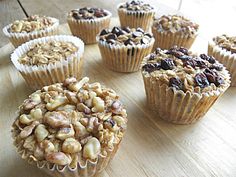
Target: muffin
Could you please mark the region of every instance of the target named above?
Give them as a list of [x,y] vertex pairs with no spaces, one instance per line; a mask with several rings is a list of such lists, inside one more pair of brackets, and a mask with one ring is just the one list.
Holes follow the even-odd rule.
[[118,7],[118,13],[120,21],[121,27],[125,27],[136,28],[140,27],[141,28],[145,31],[149,31],[151,26],[153,22],[153,19],[155,15],[155,11],[154,7],[149,4],[139,0],[133,0],[128,2],[119,4]]
[[231,76],[231,86],[236,86],[236,37],[234,36],[230,36],[223,34],[225,35],[218,36],[213,38],[213,40],[209,41],[208,46],[208,54],[213,56],[226,67],[229,72]]
[[78,81],[74,78],[68,78],[62,83],[58,83],[48,86],[46,86],[30,95],[19,108],[18,114],[12,126],[12,134],[17,151],[23,159],[43,170],[52,176],[65,177],[89,177],[94,176],[99,173],[104,169],[115,154],[126,130],[127,118],[126,110],[123,107],[116,92],[111,89],[104,87],[99,83],[89,83],[89,78],[85,77]]
[[175,45],[184,47],[189,49],[192,45],[194,41],[197,36],[199,25],[182,16],[176,15],[164,15],[159,18],[154,20],[154,22],[152,26],[152,32],[154,36],[155,39],[154,50],[157,48],[168,49]]
[[75,9],[68,13],[67,20],[69,26],[71,31],[74,36],[77,36],[83,40],[85,44],[89,44],[96,43],[96,37],[100,32],[102,29],[107,28],[109,27],[110,21],[112,14],[108,11],[103,9],[97,8],[87,7],[83,7],[85,8]]
[[8,25],[3,28],[3,32],[9,39],[14,46],[17,47],[22,44],[30,40],[42,37],[49,36],[57,34],[57,32],[59,24],[59,20],[55,18],[43,16],[35,15],[22,19],[24,20],[17,20],[13,22],[14,23]]
[[28,42],[20,46],[15,50],[11,56],[11,60],[15,67],[21,74],[27,83],[29,87],[34,90],[42,88],[44,86],[63,81],[68,77],[72,77],[80,78],[82,74],[83,59],[82,58],[84,51],[84,44],[79,38],[67,35],[60,35],[56,36],[52,36],[35,39]]
[[143,29],[139,28],[135,29],[135,28],[130,29],[129,27],[123,28],[117,27],[113,27],[113,29],[106,29],[102,30],[100,34],[97,38],[99,48],[101,53],[102,59],[106,66],[112,70],[120,72],[134,72],[139,70],[142,59],[151,52],[154,42],[153,36],[149,33],[145,33]]
[[142,74],[144,81],[147,99],[150,108],[157,112],[160,118],[172,123],[181,124],[189,124],[194,122],[203,117],[216,100],[226,91],[230,84],[230,77],[228,72],[223,65],[218,62],[214,57],[203,54],[199,55],[194,54],[187,49],[182,47],[178,48],[176,46],[168,50],[164,50],[157,48],[155,52],[145,57],[142,63]]

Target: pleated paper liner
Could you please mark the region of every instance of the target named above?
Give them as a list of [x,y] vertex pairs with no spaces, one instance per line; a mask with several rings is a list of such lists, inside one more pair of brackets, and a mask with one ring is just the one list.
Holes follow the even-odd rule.
[[[158,114],[160,118],[166,121],[177,124],[190,124],[195,122],[204,116],[214,103],[227,89],[230,85],[230,76],[227,70],[226,70],[225,84],[217,88],[217,90],[210,91],[203,93],[199,93],[187,91],[186,93],[181,90],[177,90],[172,88],[165,84],[156,77],[148,75],[142,72],[146,94],[148,104],[150,108]],[[149,57],[149,55],[142,60],[142,65],[146,63],[146,61]]]
[[97,38],[100,51],[104,64],[110,69],[114,71],[121,72],[134,72],[139,70],[143,58],[148,55],[151,51],[155,40],[153,38],[150,43],[146,44],[140,44],[133,46],[129,45],[127,46],[123,45],[119,45],[109,44],[104,41],[99,41],[99,39]]
[[168,32],[160,32],[154,27],[152,27],[152,32],[155,39],[154,49],[159,48],[164,49],[168,49],[174,46],[175,45],[184,47],[188,49],[191,47],[197,36],[197,34],[193,36],[186,35],[182,35],[174,33]]
[[36,166],[40,169],[47,173],[49,175],[55,177],[92,177],[97,175],[101,173],[107,166],[112,159],[119,148],[121,140],[120,141],[120,142],[116,144],[115,143],[113,148],[106,151],[108,153],[105,155],[99,155],[97,159],[94,161],[88,160],[87,159],[85,163],[78,162],[76,167],[72,169],[69,165],[64,166],[53,164],[49,162],[45,161],[36,161],[31,158],[29,152],[23,147],[23,143],[22,142],[18,142],[16,137],[19,133],[13,125],[12,134],[12,135],[14,142],[15,147],[16,145],[17,151],[20,155],[22,159],[25,159],[28,163]]
[[[18,47],[11,56],[11,60],[16,68],[21,74],[30,88],[34,90],[40,89],[44,86],[59,82],[63,82],[66,78],[71,77],[75,77],[80,80],[82,73],[83,61],[82,57],[84,52],[84,43],[78,38],[73,36],[65,35],[59,35],[57,36],[50,36],[32,40]],[[30,66],[19,63],[18,59],[29,50],[31,46],[37,43],[45,43],[52,40],[59,41],[66,41],[71,42],[78,47],[78,51],[67,58],[62,60],[55,63],[51,63],[45,66]]]
[[222,48],[217,45],[212,41],[211,40],[208,44],[208,55],[215,57],[218,61],[224,65],[229,72],[231,76],[231,86],[232,86],[236,87],[236,54],[230,52],[225,49]]
[[19,46],[24,43],[33,39],[35,39],[43,37],[50,36],[58,34],[58,32],[59,20],[55,18],[50,17],[50,18],[53,22],[53,25],[43,30],[30,32],[31,33],[13,33],[8,31],[12,24],[10,24],[8,25],[3,28],[3,32],[9,39],[14,46],[15,48]]
[[[155,15],[155,10],[145,11],[138,12],[128,11],[124,9],[120,9],[118,8],[118,13],[120,21],[121,27],[125,27],[136,28],[140,27],[145,31],[149,31],[153,22],[153,19]],[[120,5],[117,6],[119,7]]]
[[109,28],[110,20],[112,15],[109,11],[105,10],[104,10],[108,15],[104,17],[93,19],[85,19],[77,20],[72,17],[67,16],[67,21],[70,28],[72,34],[82,39],[85,44],[92,44],[97,42],[96,40],[96,36],[103,30],[101,29]]

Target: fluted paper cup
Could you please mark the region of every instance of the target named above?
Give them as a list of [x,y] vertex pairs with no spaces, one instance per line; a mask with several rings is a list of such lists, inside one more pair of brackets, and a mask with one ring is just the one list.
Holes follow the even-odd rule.
[[108,44],[106,41],[100,41],[98,37],[97,36],[98,44],[102,58],[103,61],[107,67],[114,71],[121,72],[134,72],[139,70],[143,58],[148,55],[151,51],[155,40],[152,38],[151,42],[147,44],[140,44],[132,46],[130,45],[127,46],[123,45]]
[[231,86],[232,86],[236,87],[236,54],[231,52],[232,51],[227,51],[227,50],[222,48],[217,45],[212,41],[209,41],[208,46],[208,55],[210,55],[216,58],[219,62],[223,64],[229,72],[231,76]]
[[118,7],[122,4],[117,5],[118,13],[120,21],[121,27],[127,27],[136,28],[140,27],[141,28],[145,31],[149,31],[151,26],[152,25],[155,14],[155,9],[148,11],[129,11],[125,9],[121,9]]
[[12,136],[14,141],[14,145],[16,146],[18,152],[22,159],[26,160],[28,163],[38,167],[40,169],[47,173],[49,175],[53,177],[91,177],[96,176],[96,175],[101,173],[107,166],[112,159],[119,148],[121,140],[116,144],[114,144],[113,148],[110,148],[107,150],[105,155],[100,155],[93,161],[92,161],[88,159],[85,163],[78,162],[76,167],[72,169],[69,165],[65,165],[65,166],[53,164],[49,162],[45,161],[35,161],[23,146],[23,143],[17,140],[17,136],[19,135],[19,132],[13,125],[12,130]]
[[159,48],[164,49],[168,49],[176,45],[184,47],[188,49],[191,47],[197,36],[197,34],[196,34],[192,36],[185,34],[187,35],[184,35],[168,32],[163,31],[161,32],[156,29],[156,27],[152,26],[152,32],[155,39],[155,43],[153,49]]
[[80,38],[84,41],[85,44],[92,44],[97,42],[96,40],[96,36],[100,33],[102,29],[107,28],[109,28],[109,26],[112,14],[109,11],[105,10],[104,10],[108,15],[104,17],[93,19],[81,19],[77,20],[72,17],[68,15],[67,20],[69,26],[72,34]]
[[3,32],[9,39],[14,46],[15,48],[19,46],[24,43],[33,39],[49,36],[55,35],[59,33],[58,32],[59,20],[55,18],[49,17],[47,18],[49,18],[53,21],[53,25],[43,30],[35,31],[27,33],[13,33],[9,31],[10,28],[12,24],[10,24],[6,26],[3,28]]
[[[82,73],[83,59],[82,59],[84,51],[84,43],[78,38],[73,36],[65,35],[58,35],[56,36],[52,36],[35,39],[28,42],[20,46],[15,50],[11,56],[11,60],[15,67],[21,74],[30,88],[34,90],[40,89],[44,86],[59,82],[63,82],[66,78],[71,77],[75,77],[80,80]],[[18,59],[24,54],[29,51],[31,46],[38,43],[45,43],[49,41],[60,41],[71,42],[78,47],[78,51],[71,55],[67,58],[44,66],[38,66],[34,65],[32,66],[26,65],[19,63]]]

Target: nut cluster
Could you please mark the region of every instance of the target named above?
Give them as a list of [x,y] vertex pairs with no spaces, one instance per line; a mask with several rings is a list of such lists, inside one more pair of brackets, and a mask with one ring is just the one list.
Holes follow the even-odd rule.
[[54,23],[51,18],[43,16],[35,15],[31,16],[29,16],[29,17],[22,20],[17,20],[13,22],[9,29],[9,32],[18,33],[27,33],[35,31],[43,30],[53,25]]
[[70,56],[78,51],[78,47],[73,44],[72,42],[56,41],[49,41],[45,43],[38,43],[31,46],[29,50],[18,59],[19,63],[26,65],[36,65],[38,66],[43,65],[47,65],[51,63],[54,63],[61,60],[65,60]]
[[153,36],[149,33],[145,33],[143,29],[139,28],[135,29],[135,28],[130,29],[129,27],[122,28],[118,27],[113,27],[113,29],[111,30],[109,29],[105,29],[101,31],[99,38],[100,41],[105,41],[109,44],[122,45],[131,45],[146,44],[150,43],[153,38]]
[[85,7],[83,8],[72,10],[69,14],[70,17],[71,15],[74,19],[78,20],[83,19],[94,19],[104,17],[108,15],[109,14],[102,9],[98,8]]
[[182,16],[176,15],[167,15],[169,16],[164,15],[159,18],[154,20],[154,22],[153,26],[156,30],[161,32],[163,31],[172,32],[170,33],[185,34],[185,35],[187,34],[190,36],[192,36],[196,34],[198,30],[199,26],[198,24],[194,23]]
[[79,81],[74,78],[68,78],[62,83],[46,86],[30,95],[19,108],[19,115],[13,125],[13,133],[15,133],[15,140],[17,144],[21,144],[23,148],[34,161],[47,161],[53,164],[62,165],[68,165],[72,168],[75,168],[79,162],[85,162],[87,159],[94,160],[100,155],[106,155],[107,151],[119,143],[126,128],[127,120],[127,116],[126,112],[118,98],[117,94],[112,90],[101,86],[100,83],[88,83],[89,78],[85,77]]
[[149,11],[154,9],[151,5],[143,2],[144,1],[137,0],[133,0],[129,2],[127,2],[119,6],[119,9],[125,9],[129,11]]
[[224,34],[225,35],[218,36],[214,38],[213,39],[213,40],[216,44],[222,48],[227,50],[228,51],[233,52],[231,53],[236,53],[236,37],[234,36],[231,37]]
[[188,91],[195,92],[206,92],[210,90],[217,90],[217,88],[222,87],[230,83],[227,72],[223,66],[223,65],[216,61],[214,57],[203,54],[198,56],[191,53],[185,48],[182,47],[178,48],[176,46],[168,50],[162,50],[157,47],[156,51],[144,59],[142,69],[143,74],[147,76],[153,76],[157,78],[162,82],[170,87],[174,88],[178,90]]

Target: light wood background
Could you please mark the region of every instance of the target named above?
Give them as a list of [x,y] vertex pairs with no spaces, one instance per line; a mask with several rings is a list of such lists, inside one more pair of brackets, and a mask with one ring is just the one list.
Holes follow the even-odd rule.
[[[129,121],[127,133],[120,149],[115,157],[101,177],[166,177],[236,177],[236,88],[230,88],[215,104],[206,115],[203,119],[192,125],[175,125],[164,122],[149,110],[146,101],[142,78],[140,73],[124,74],[111,71],[103,66],[97,45],[88,45],[85,49],[85,57],[84,75],[89,76],[92,81],[98,81],[116,90],[120,95],[127,108]],[[10,131],[10,127],[14,119],[16,109],[22,102],[32,91],[28,89],[24,81],[20,75],[15,69],[11,63],[9,57],[13,50],[13,45],[5,43],[0,50],[0,149],[0,177],[35,177],[46,176],[44,173],[20,159],[12,143]],[[40,13],[50,15],[63,17],[64,11],[76,7],[72,0],[67,0],[69,5],[63,4],[58,0],[44,1],[46,0],[20,0],[20,1],[28,13]],[[5,15],[0,17],[2,27],[6,20],[12,20],[25,16],[20,7],[16,5],[16,1],[10,0],[0,0],[0,13]],[[202,52],[206,52],[207,46],[207,35],[210,31],[214,32],[222,30],[231,31],[233,26],[231,22],[226,26],[220,25],[225,23],[225,21],[219,21],[220,29],[212,28],[210,25],[204,26],[201,33],[194,44],[191,50]],[[163,4],[158,7],[162,13],[174,12],[177,8],[169,8]],[[67,25],[62,25],[61,30],[61,34],[70,34]],[[204,24],[215,24],[215,21],[207,21],[207,16],[205,16]],[[117,1],[106,1],[103,6],[110,4],[113,6]],[[118,25],[118,19],[112,19],[112,25]],[[199,11],[196,19],[203,15],[205,11]],[[184,8],[184,0],[181,9],[189,12],[189,8]],[[77,1],[77,4],[85,3],[85,1]],[[231,6],[226,13],[235,6]],[[101,5],[102,0],[96,4]],[[205,0],[208,3],[212,0]]]

